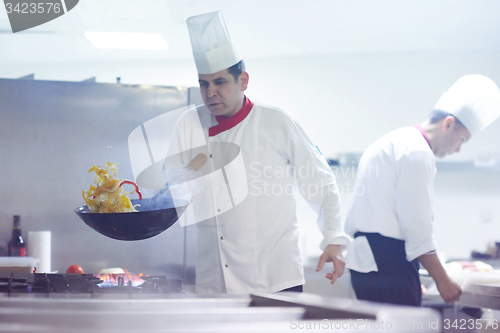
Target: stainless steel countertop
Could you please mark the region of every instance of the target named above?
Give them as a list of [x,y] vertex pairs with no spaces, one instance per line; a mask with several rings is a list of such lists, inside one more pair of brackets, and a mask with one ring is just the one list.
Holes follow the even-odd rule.
[[464,287],[460,300],[456,304],[467,306],[482,308],[486,308],[496,310],[500,310],[500,285],[484,285],[470,284]]
[[379,331],[381,325],[391,325],[390,332],[408,332],[408,325],[420,325],[419,332],[438,332],[438,329],[429,328],[429,322],[440,322],[440,317],[437,311],[431,309],[386,305],[341,298],[334,298],[302,293],[278,293],[272,294],[218,295],[202,296],[194,294],[165,294],[161,295],[115,294],[10,294],[0,294],[0,332],[60,332],[71,333],[104,332],[238,332],[297,332],[303,329],[309,332],[324,332],[330,330],[344,332]]

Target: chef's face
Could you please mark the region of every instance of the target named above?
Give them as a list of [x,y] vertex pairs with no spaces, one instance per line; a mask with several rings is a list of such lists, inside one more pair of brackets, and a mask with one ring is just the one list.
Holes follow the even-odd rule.
[[199,81],[201,93],[204,103],[213,115],[230,117],[234,115],[242,108],[244,92],[246,90],[248,82],[248,75],[246,72],[242,72],[236,81],[232,75],[226,69],[213,74],[199,74]]
[[469,140],[471,136],[470,132],[462,125],[455,121],[455,119],[451,116],[445,119],[441,125],[442,127],[441,137],[435,144],[433,151],[436,156],[441,158],[454,153],[460,153],[461,145]]

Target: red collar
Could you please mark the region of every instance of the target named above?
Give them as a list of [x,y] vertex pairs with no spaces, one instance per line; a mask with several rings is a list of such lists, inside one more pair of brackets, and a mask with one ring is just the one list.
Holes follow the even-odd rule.
[[432,149],[430,142],[425,131],[421,126],[420,124],[417,124],[413,126],[415,128],[420,131],[420,132],[423,136],[424,138],[427,142],[430,148]]
[[218,124],[214,126],[209,128],[209,137],[215,136],[225,131],[230,129],[235,126],[241,122],[245,119],[252,109],[254,104],[245,96],[245,101],[243,107],[234,115],[232,117],[216,116],[215,117],[218,123]]

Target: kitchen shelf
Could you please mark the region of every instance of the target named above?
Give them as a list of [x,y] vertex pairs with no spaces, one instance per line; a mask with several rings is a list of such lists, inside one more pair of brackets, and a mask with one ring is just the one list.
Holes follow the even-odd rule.
[[496,164],[492,166],[479,166],[475,165],[473,161],[464,161],[462,162],[437,162],[436,165],[438,171],[456,171],[479,172],[500,172],[500,165]]
[[[464,171],[468,172],[495,173],[500,172],[500,164],[496,164],[491,166],[479,166],[475,165],[474,161],[450,161],[444,162],[438,161],[436,163],[436,167],[439,172],[450,171],[458,171],[462,172]],[[350,161],[350,163],[343,163],[338,159],[326,159],[330,167],[353,167],[357,169],[358,164],[357,161]]]

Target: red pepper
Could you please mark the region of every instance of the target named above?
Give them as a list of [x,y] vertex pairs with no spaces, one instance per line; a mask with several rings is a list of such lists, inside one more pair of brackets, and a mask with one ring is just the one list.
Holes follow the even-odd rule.
[[140,191],[139,190],[138,185],[131,181],[122,181],[119,186],[121,187],[122,185],[126,184],[133,185],[135,187],[136,191],[137,194],[139,195],[139,199],[142,200],[142,195]]

